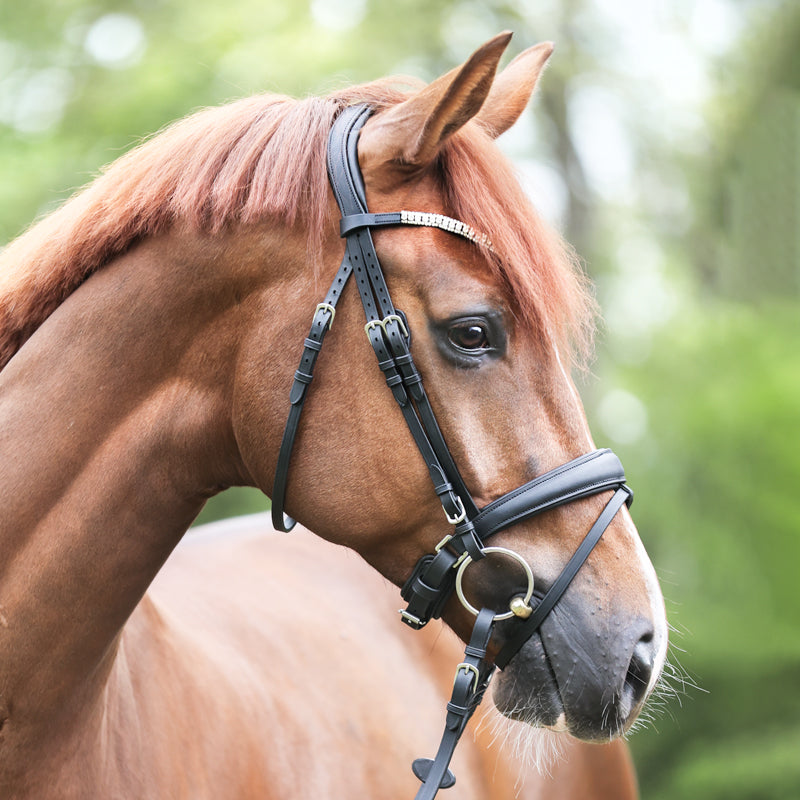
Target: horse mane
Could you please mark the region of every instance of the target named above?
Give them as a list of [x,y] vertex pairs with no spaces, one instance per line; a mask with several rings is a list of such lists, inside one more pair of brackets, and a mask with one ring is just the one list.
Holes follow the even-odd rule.
[[549,357],[554,353],[548,345],[553,345],[567,364],[583,367],[591,354],[597,309],[590,283],[577,256],[564,239],[539,216],[522,188],[511,164],[497,148],[492,137],[480,130],[468,130],[450,137],[439,155],[441,187],[449,213],[487,235],[491,242],[491,248],[484,248],[489,267],[506,288],[511,308],[539,345],[542,356]]
[[[401,102],[409,95],[390,78],[322,96],[297,100],[267,93],[198,112],[174,124],[112,163],[98,178],[0,252],[0,370],[55,309],[93,273],[146,237],[161,234],[180,222],[212,234],[234,224],[247,224],[269,219],[291,226],[301,220],[309,229],[309,250],[320,249],[329,208],[325,159],[328,133],[337,113],[345,106],[365,101],[378,109]],[[568,354],[589,352],[594,307],[581,272],[563,241],[540,220],[526,199],[509,166],[477,123],[470,123],[443,146],[435,168],[449,213],[488,235],[493,243],[486,262],[507,287],[512,310],[533,327],[536,338],[566,345]]]

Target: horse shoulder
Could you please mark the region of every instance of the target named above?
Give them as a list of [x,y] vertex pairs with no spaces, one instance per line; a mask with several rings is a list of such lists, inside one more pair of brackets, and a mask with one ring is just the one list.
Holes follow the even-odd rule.
[[[123,786],[135,772],[144,797],[150,786],[177,798],[334,798],[353,793],[366,797],[413,797],[419,785],[409,767],[414,758],[436,751],[454,667],[461,648],[450,634],[418,637],[395,621],[399,593],[354,554],[304,533],[265,534],[266,523],[259,519],[187,534],[126,626],[106,693],[106,740],[113,743],[115,769],[108,779]],[[455,762],[465,800],[484,800],[471,786],[480,786],[480,759],[468,746]]]
[[[420,635],[396,623],[397,591],[353,553],[320,540],[303,531],[285,535],[271,533],[265,520],[258,517],[187,534],[125,626],[105,691],[103,709],[102,769],[96,764],[104,791],[135,789],[137,796],[167,796],[196,799],[224,796],[243,800],[284,798],[327,800],[355,793],[364,797],[413,797],[419,785],[409,769],[413,759],[436,752],[453,677],[463,646],[447,628],[432,622]],[[628,764],[617,746],[568,745],[567,761],[557,763],[550,777],[521,768],[511,749],[492,741],[507,720],[476,720],[475,733],[467,732],[453,762],[459,800],[550,797],[627,800],[636,794],[620,790],[616,766]]]

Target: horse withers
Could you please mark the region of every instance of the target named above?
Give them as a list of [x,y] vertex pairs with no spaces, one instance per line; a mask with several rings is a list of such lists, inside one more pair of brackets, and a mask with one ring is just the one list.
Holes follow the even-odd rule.
[[[309,731],[342,699],[337,692],[317,692],[316,716],[254,686],[293,648],[313,647],[300,626],[275,633],[258,609],[258,584],[228,569],[216,593],[231,599],[225,634],[212,613],[202,636],[174,635],[182,604],[203,592],[172,590],[163,609],[145,592],[207,498],[228,485],[252,485],[269,492],[283,470],[286,512],[327,540],[350,547],[393,583],[405,586],[429,553],[452,555],[442,586],[461,576],[458,595],[445,590],[432,612],[468,640],[475,622],[469,606],[497,612],[485,660],[501,657],[531,611],[542,606],[603,514],[606,521],[544,620],[522,640],[493,685],[494,704],[507,716],[594,742],[608,741],[628,731],[659,677],[668,641],[659,585],[624,505],[604,513],[619,490],[601,482],[595,494],[583,465],[595,450],[568,370],[587,350],[593,307],[583,279],[562,242],[537,217],[493,142],[524,111],[551,47],[533,47],[495,74],[509,36],[500,34],[431,85],[403,91],[385,80],[302,101],[264,95],[193,115],[123,157],[90,186],[0,253],[0,509],[0,789],[9,797],[249,797],[247,786],[269,785],[269,769],[289,771],[293,796],[341,797],[341,788],[311,776],[306,759],[268,757],[258,746],[258,727],[297,715]],[[391,296],[374,302],[397,313],[368,313],[352,238],[340,239],[341,206],[327,182],[328,137],[337,119],[357,105],[368,110],[347,143],[356,162],[367,225],[357,231],[359,253],[375,260]],[[320,758],[325,775],[353,757],[352,741],[372,741],[357,722],[353,740],[342,734]],[[365,757],[352,768],[375,776],[368,797],[401,796]],[[280,464],[286,422],[300,393],[304,409],[291,436],[289,467]],[[541,514],[531,498],[575,473],[571,496],[555,490]],[[480,535],[486,519],[498,521],[491,545],[513,555],[488,554]],[[332,669],[358,670],[344,648],[327,656]],[[340,624],[336,607],[310,606],[332,631]],[[365,705],[379,717],[391,685]],[[300,362],[307,349],[314,353],[313,383]],[[308,330],[324,323],[325,345]],[[372,224],[384,212],[393,222],[385,228]],[[407,405],[424,421],[416,429]],[[341,273],[343,251],[353,270]],[[304,603],[300,590],[287,608]],[[277,558],[262,575],[281,569]],[[587,776],[576,766],[575,786]]]

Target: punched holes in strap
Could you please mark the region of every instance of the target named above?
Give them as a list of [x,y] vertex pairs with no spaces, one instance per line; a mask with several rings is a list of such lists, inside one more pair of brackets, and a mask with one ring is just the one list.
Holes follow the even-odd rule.
[[305,338],[303,353],[290,390],[290,408],[280,447],[271,496],[272,504],[271,514],[273,525],[277,531],[289,532],[294,526],[296,521],[284,514],[284,507],[289,465],[296,435],[298,430],[307,390],[313,379],[315,364],[326,334],[332,325],[335,314],[335,307],[344,286],[351,272],[349,262],[345,258],[340,266],[333,284],[324,302],[318,304],[313,315],[309,336]]
[[295,405],[302,401],[306,388],[313,379],[313,370],[317,355],[321,348],[321,341],[316,341],[307,337],[304,342],[304,351],[301,361],[301,367],[296,370],[294,377],[294,383],[290,391],[290,404]]
[[[421,381],[403,337],[393,335],[394,330],[387,321],[400,314],[392,304],[370,232],[370,228],[401,223],[440,227],[462,236],[469,227],[441,215],[410,212],[398,212],[369,215],[366,205],[363,183],[358,167],[357,152],[358,131],[370,114],[369,107],[357,106],[344,109],[332,128],[328,157],[329,176],[344,222],[343,230],[347,232],[347,249],[356,274],[356,281],[368,321],[381,319],[387,322],[385,330],[396,368],[404,378],[403,385],[418,406],[419,418],[416,422],[406,413],[406,420],[423,452],[427,464],[440,463],[454,486],[469,517],[478,511],[452,459],[424,392]],[[435,461],[427,457],[422,437],[418,437],[414,430],[423,432],[425,440],[434,453]]]

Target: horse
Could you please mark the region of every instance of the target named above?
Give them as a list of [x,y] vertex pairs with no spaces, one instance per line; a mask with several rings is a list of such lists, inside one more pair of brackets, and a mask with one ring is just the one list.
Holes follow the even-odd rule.
[[[636,789],[623,740],[659,679],[667,646],[666,618],[659,584],[626,507],[631,496],[609,454],[596,450],[570,372],[588,352],[595,309],[585,279],[566,245],[535,213],[494,142],[526,108],[553,46],[532,46],[498,72],[510,35],[504,32],[477,49],[466,62],[426,86],[382,80],[303,100],[265,94],[198,112],[130,151],[81,192],[5,248],[0,257],[0,554],[0,796],[13,798],[156,797],[399,797],[418,783],[402,759],[441,723],[442,654],[453,664],[455,643],[435,622],[439,617],[465,642],[483,625],[484,647],[468,647],[455,677],[483,690],[495,663],[506,662],[490,687],[494,707],[517,725],[549,728],[566,742],[564,767],[509,789],[505,760],[488,765],[480,740],[456,754],[459,797],[631,797]],[[256,486],[329,546],[302,533],[212,537],[213,543],[180,542],[208,498],[232,485]],[[346,287],[356,242],[376,249],[371,269],[385,275],[393,311],[364,321],[359,293]],[[345,212],[326,171],[331,132],[346,114],[353,118],[345,143],[363,213]],[[421,632],[390,630],[388,618],[397,593],[380,581],[404,587],[404,621]],[[446,561],[442,587],[426,594],[431,565]],[[374,352],[398,346],[407,349],[375,370]],[[496,547],[485,547],[479,531],[490,520]],[[288,516],[273,513],[279,532],[292,527]],[[534,630],[523,620],[549,606]]]

